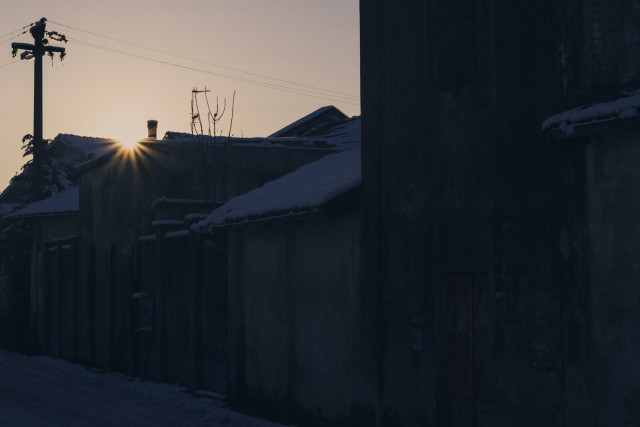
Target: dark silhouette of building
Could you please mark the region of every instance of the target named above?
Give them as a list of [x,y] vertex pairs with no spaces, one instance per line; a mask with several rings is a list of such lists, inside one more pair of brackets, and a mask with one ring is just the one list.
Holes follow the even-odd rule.
[[[359,255],[360,118],[348,118],[332,106],[319,109],[266,138],[215,138],[168,132],[162,140],[147,138],[132,149],[104,144],[92,157],[80,156],[64,144],[61,158],[74,160],[77,185],[52,197],[29,204],[4,217],[6,224],[23,226],[32,246],[24,268],[31,278],[31,339],[36,350],[79,363],[142,378],[183,384],[191,390],[208,390],[238,408],[283,419],[348,419],[351,392],[349,372],[356,328],[352,327],[354,290],[358,281]],[[56,138],[88,149],[94,140],[67,135]],[[228,210],[236,211],[237,221],[224,222]],[[343,373],[332,376],[335,366]],[[343,326],[340,335],[332,329]],[[327,394],[320,403],[317,394]]]
[[[598,169],[601,177],[614,176],[608,188],[591,175],[592,162],[605,156],[586,156],[604,147],[579,138],[559,142],[545,137],[539,128],[546,117],[582,104],[599,102],[640,85],[640,38],[638,1],[433,1],[396,3],[374,0],[360,3],[361,22],[363,215],[363,293],[371,292],[368,308],[372,328],[363,341],[376,356],[366,367],[376,378],[376,398],[372,400],[363,389],[364,408],[376,413],[379,426],[584,426],[633,425],[640,422],[640,366],[632,362],[640,355],[638,321],[633,302],[640,298],[636,272],[637,247],[625,240],[637,227],[635,182],[627,164]],[[604,228],[593,224],[612,214]],[[613,198],[620,203],[599,204]]]

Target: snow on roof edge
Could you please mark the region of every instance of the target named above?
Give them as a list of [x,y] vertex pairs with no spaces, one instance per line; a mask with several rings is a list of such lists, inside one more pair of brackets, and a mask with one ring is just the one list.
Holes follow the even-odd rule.
[[276,138],[283,134],[300,125],[307,121],[319,116],[325,112],[334,109],[343,114],[344,116],[344,113],[336,107],[332,105],[322,107],[310,113],[299,119],[279,130],[268,136],[268,138]]
[[632,118],[640,116],[640,89],[635,91],[627,93],[623,96],[612,101],[593,104],[587,104],[556,114],[544,120],[541,126],[541,131],[545,133],[555,130],[560,131],[564,136],[569,137],[573,135],[575,130],[575,125],[583,125],[608,121]]
[[6,216],[5,218],[19,218],[35,216],[50,215],[59,215],[75,213],[79,212],[79,188],[76,186],[59,193],[46,199],[34,202]]
[[302,166],[296,170],[249,192],[233,198],[223,205],[213,211],[208,218],[193,225],[194,230],[203,232],[210,231],[213,227],[266,217],[309,212],[316,210],[328,202],[360,185],[361,181],[360,148],[328,155],[314,162]]

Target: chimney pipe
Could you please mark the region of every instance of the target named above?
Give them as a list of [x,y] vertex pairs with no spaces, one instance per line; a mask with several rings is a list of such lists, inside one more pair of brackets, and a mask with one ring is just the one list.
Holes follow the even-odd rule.
[[148,120],[147,122],[148,134],[148,138],[151,138],[156,139],[157,137],[157,129],[158,121],[156,120]]

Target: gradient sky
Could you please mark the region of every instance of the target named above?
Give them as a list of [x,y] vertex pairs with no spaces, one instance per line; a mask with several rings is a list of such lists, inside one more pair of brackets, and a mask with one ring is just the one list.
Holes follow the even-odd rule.
[[[265,136],[323,105],[334,105],[350,116],[359,115],[359,41],[358,0],[200,0],[164,1],[112,0],[101,2],[86,0],[27,0],[3,3],[0,16],[0,36],[11,33],[0,39],[0,113],[2,118],[0,130],[0,190],[23,164],[20,138],[33,130],[33,62],[19,61],[11,57],[11,42],[31,43],[34,39],[27,33],[11,40],[12,32],[43,17],[48,19],[47,30],[63,33],[69,39],[65,61],[44,57],[44,138],[52,138],[61,133],[113,138],[125,141],[146,137],[146,120],[157,119],[160,138],[167,130],[189,132],[191,91],[194,87],[212,89],[208,100],[215,103],[215,97],[230,99],[236,89],[233,135]],[[347,99],[337,94],[285,83],[160,53],[83,32],[87,31],[206,62],[356,96]],[[215,74],[318,92],[309,96],[260,86],[219,76]],[[159,63],[86,45],[87,43],[110,49],[206,71],[214,74]],[[222,120],[223,128],[228,129],[228,121]]]

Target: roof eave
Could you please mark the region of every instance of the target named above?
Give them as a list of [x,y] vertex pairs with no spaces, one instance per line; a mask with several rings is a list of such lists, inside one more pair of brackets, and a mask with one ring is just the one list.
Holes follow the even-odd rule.
[[572,134],[567,134],[558,124],[543,131],[545,137],[552,140],[566,140],[580,138],[632,129],[640,128],[640,116],[625,118],[612,117],[612,118],[589,122],[572,124],[573,130]]
[[335,217],[341,214],[355,209],[360,206],[361,198],[361,183],[358,184],[335,197],[327,201],[320,206],[307,207],[300,211],[294,212],[289,211],[285,212],[277,212],[253,219],[249,219],[245,217],[227,223],[219,224],[212,224],[208,226],[209,230],[218,231],[229,231],[244,228],[248,226],[266,226],[281,223],[303,221],[321,216]]
[[16,215],[9,215],[4,217],[3,219],[7,220],[30,219],[38,217],[43,217],[66,216],[70,216],[79,215],[79,211],[77,210],[75,211],[63,211],[59,212],[39,213],[28,214]]
[[301,212],[277,213],[268,216],[251,219],[239,219],[236,221],[220,224],[212,224],[208,226],[209,232],[224,231],[231,231],[245,228],[255,226],[263,227],[287,222],[304,221],[320,216],[323,213],[317,209],[310,210]]

